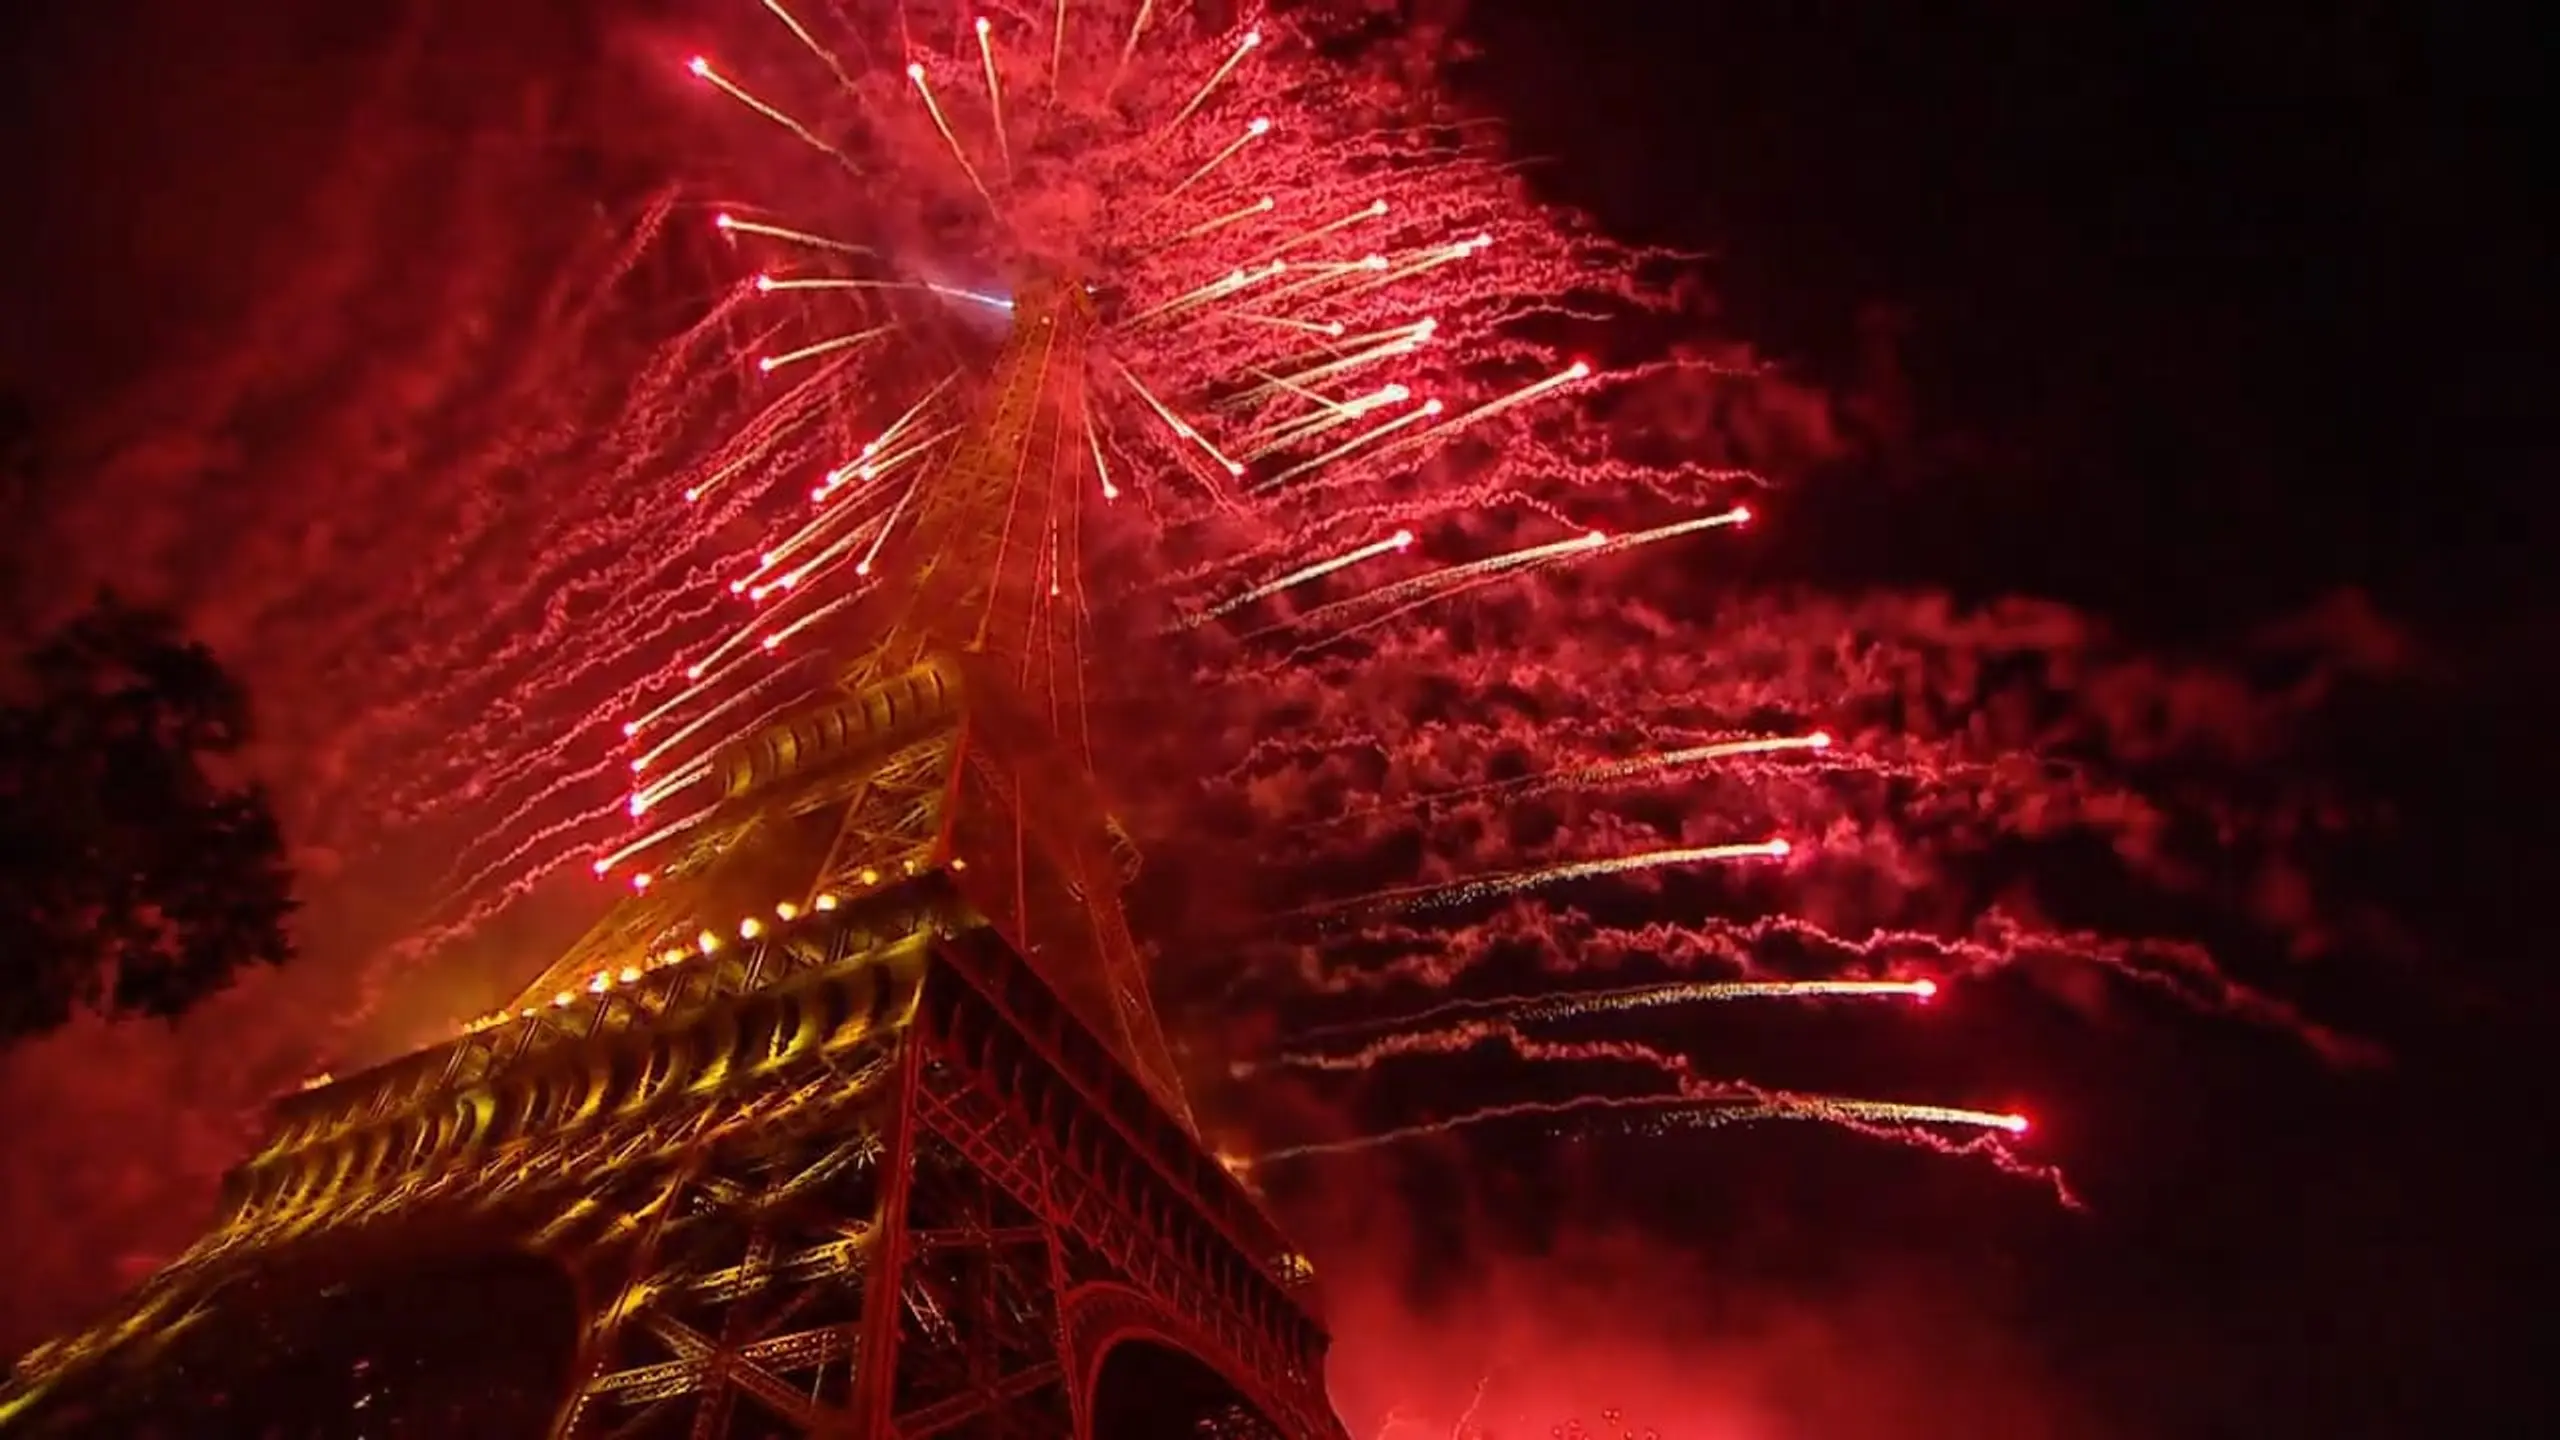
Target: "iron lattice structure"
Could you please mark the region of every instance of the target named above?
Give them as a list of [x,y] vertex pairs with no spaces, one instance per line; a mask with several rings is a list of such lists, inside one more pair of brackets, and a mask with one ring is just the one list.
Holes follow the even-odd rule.
[[0,1414],[31,1433],[1078,1437],[1148,1433],[1334,1437],[1308,1267],[1194,1134],[1117,899],[1132,857],[1093,795],[1073,591],[1086,302],[1073,287],[1024,294],[980,422],[922,494],[890,587],[858,619],[872,641],[836,691],[811,699],[720,758],[720,808],[687,851],[530,985],[502,1021],[280,1103],[267,1147],[231,1177],[220,1224],[99,1327],[22,1360]]

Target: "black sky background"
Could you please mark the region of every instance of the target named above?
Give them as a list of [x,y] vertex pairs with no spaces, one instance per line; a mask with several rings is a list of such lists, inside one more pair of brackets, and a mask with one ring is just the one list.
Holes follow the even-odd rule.
[[[1921,587],[2062,599],[2170,651],[2211,645],[2350,585],[2420,636],[2425,663],[2411,685],[2346,706],[2310,756],[2390,805],[2395,838],[2348,862],[2419,937],[2409,955],[2287,981],[2331,1018],[2389,1039],[2392,1065],[2341,1072],[2257,1033],[2178,1024],[2118,1026],[2096,1045],[2068,1030],[1995,1024],[1996,1004],[1947,1015],[1875,1062],[1882,1073],[2015,1075],[2041,1129],[2107,1141],[2071,1155],[2090,1213],[2066,1214],[1965,1167],[1924,1161],[1853,1171],[1813,1137],[1684,1147],[1678,1181],[1624,1204],[1652,1232],[1690,1236],[1739,1282],[1817,1294],[1870,1266],[1913,1268],[2011,1322],[2079,1404],[2130,1435],[2510,1435],[2541,1428],[2532,1303],[2543,1296],[2550,950],[2533,903],[2548,839],[2552,534],[2547,199],[2528,140],[2554,47],[2530,18],[2480,7],[2088,5],[1476,0],[1461,31],[1484,48],[1467,72],[1556,198],[1592,209],[1612,233],[1708,250],[1729,333],[1862,407],[1861,451],[1792,487],[1728,584]],[[0,380],[57,412],[144,369],[223,307],[154,255],[254,228],[261,198],[292,184],[293,91],[233,123],[279,136],[270,167],[207,174],[152,95],[222,14],[146,4],[20,4],[6,18],[13,219],[0,250]],[[1563,1224],[1528,1181],[1509,1224],[1532,1236]],[[1593,1144],[1578,1164],[1659,1165]],[[335,84],[318,33],[307,86]]]

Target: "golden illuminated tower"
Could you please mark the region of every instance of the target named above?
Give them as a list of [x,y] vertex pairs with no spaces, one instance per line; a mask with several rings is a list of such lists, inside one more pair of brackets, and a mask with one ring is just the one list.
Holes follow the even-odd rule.
[[214,1232],[90,1332],[30,1354],[0,1397],[0,1433],[141,1435],[1080,1437],[1196,1434],[1334,1437],[1307,1266],[1196,1137],[1117,899],[1135,858],[1094,793],[1076,586],[1086,303],[1072,286],[1025,293],[978,424],[918,497],[916,517],[855,629],[869,639],[841,681],[719,758],[719,807],[691,845],[495,1017],[450,1042],[285,1099],[264,1149],[233,1175]]

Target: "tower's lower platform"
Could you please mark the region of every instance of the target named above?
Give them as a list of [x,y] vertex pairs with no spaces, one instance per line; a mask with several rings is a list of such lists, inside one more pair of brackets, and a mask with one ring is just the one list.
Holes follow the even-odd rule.
[[0,1433],[37,1435],[851,1437],[1341,1436],[1326,1404],[1307,1272],[1250,1199],[936,872],[691,963],[670,963],[285,1102],[275,1143],[236,1175],[223,1225],[97,1330],[29,1356],[0,1400]]

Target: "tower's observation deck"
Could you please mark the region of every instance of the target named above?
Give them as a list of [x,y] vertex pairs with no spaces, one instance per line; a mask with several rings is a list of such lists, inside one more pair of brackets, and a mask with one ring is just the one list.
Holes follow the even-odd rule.
[[1133,855],[1097,800],[1082,689],[1078,486],[1099,483],[1085,463],[1083,297],[1054,288],[1024,295],[976,426],[917,495],[913,527],[874,564],[880,584],[852,607],[840,681],[718,756],[701,784],[714,808],[681,850],[504,1010],[443,1044],[287,1098],[260,1153],[233,1174],[217,1228],[98,1327],[29,1355],[0,1399],[0,1432],[49,1434],[356,1433],[395,1435],[1033,1437],[1208,1433],[1334,1440],[1306,1265],[1195,1135],[1117,899]]

